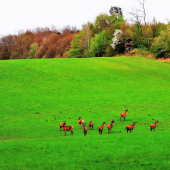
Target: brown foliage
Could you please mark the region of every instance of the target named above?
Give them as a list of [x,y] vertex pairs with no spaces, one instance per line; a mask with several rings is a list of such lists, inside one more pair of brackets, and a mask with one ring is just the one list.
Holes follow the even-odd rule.
[[[40,46],[34,57],[35,58],[40,58],[44,57],[47,58],[62,57],[64,53],[68,51],[71,47],[71,42],[74,38],[77,33],[78,33],[76,27],[72,27],[67,26],[62,30],[62,34],[60,34],[53,26],[52,31],[49,27],[43,28],[36,28],[35,30],[31,31],[21,32],[17,35],[11,35],[5,36],[0,39],[0,60],[7,59],[25,59],[29,57],[29,52],[31,48],[31,44],[36,43]],[[64,57],[68,56],[65,53]]]

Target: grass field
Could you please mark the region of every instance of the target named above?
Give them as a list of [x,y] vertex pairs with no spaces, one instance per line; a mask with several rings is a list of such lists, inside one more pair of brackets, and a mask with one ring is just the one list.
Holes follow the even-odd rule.
[[[109,58],[70,59],[14,60],[6,60],[0,61],[0,148],[0,169],[4,170],[41,169],[52,169],[56,170],[65,169],[87,170],[92,169],[96,170],[105,169],[116,169],[123,170],[132,169],[136,170],[169,169],[170,165],[170,73],[170,64],[165,62],[149,59],[142,57],[125,57]],[[88,130],[87,136],[84,136],[82,129],[79,129],[78,120],[79,115],[86,122],[94,121],[94,130]],[[114,119],[116,124],[113,126],[111,134],[108,134],[106,125],[101,136],[99,135],[98,128],[103,122],[110,123],[108,119]],[[72,137],[69,131],[66,136],[64,136],[64,131],[59,131],[59,123],[65,121],[69,125],[74,126]],[[125,126],[137,122],[132,133],[127,134]],[[120,115],[125,109],[129,110],[125,121],[120,121]],[[155,123],[156,119],[158,122],[155,132],[150,132],[150,124]]]

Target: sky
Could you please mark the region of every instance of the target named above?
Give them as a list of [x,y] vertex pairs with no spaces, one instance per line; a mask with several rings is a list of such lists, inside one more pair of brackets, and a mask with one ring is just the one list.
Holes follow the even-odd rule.
[[[47,27],[51,28],[51,26],[55,26],[59,30],[63,28],[68,25],[77,27],[77,29],[81,29],[83,24],[86,24],[88,21],[93,23],[95,19],[99,14],[104,13],[109,14],[109,9],[110,11],[111,6],[116,6],[122,8],[124,17],[127,21],[129,17],[128,12],[132,12],[132,8],[140,8],[139,1],[137,0],[5,0],[1,0],[0,5],[0,37],[5,36],[11,34],[16,34],[20,31],[32,30],[38,27],[43,27],[43,28]],[[170,0],[145,0],[145,5],[147,17],[147,22],[152,22],[154,16],[157,22],[158,21],[162,22],[166,24],[170,21]]]

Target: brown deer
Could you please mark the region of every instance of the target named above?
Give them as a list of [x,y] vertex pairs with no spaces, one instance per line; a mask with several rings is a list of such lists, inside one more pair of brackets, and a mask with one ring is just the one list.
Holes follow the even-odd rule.
[[85,127],[86,123],[84,123],[83,126],[84,136],[86,136],[87,131],[87,127]]
[[128,125],[126,126],[127,132],[127,134],[130,129],[130,133],[132,131],[133,133],[133,128],[135,127],[136,123],[137,122],[133,122],[133,125]]
[[154,132],[157,124],[158,123],[160,122],[156,121],[155,124],[151,124],[150,127],[150,131],[152,131],[152,128]]
[[123,117],[125,122],[126,114],[130,112],[127,110],[129,109],[125,110],[125,113],[121,113],[120,116],[120,122],[122,118],[123,121]]
[[92,127],[92,131],[93,130],[93,126],[94,122],[90,121],[89,125],[90,131]]
[[82,126],[84,122],[85,121],[81,119],[83,118],[79,117],[78,119],[79,129],[81,125]]
[[102,126],[99,126],[99,134],[102,134],[103,129],[106,124],[104,121]]
[[108,134],[109,134],[112,128],[115,123],[114,124],[114,120],[110,121],[112,120],[108,120],[112,123],[107,125],[108,130]]
[[61,132],[61,128],[62,129],[65,124],[66,126],[66,121],[63,121],[63,123],[59,123],[60,129]]
[[73,131],[72,131],[74,127],[72,126],[68,126],[64,125],[63,128],[63,129],[65,132],[65,137],[66,135],[66,131],[71,131],[71,135],[73,135]]

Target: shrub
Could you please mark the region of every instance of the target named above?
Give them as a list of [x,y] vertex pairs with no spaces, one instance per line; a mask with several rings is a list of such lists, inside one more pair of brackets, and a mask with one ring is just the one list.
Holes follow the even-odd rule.
[[131,56],[144,56],[148,58],[156,58],[155,54],[147,49],[148,48],[137,48],[133,49],[133,50],[129,52]]

